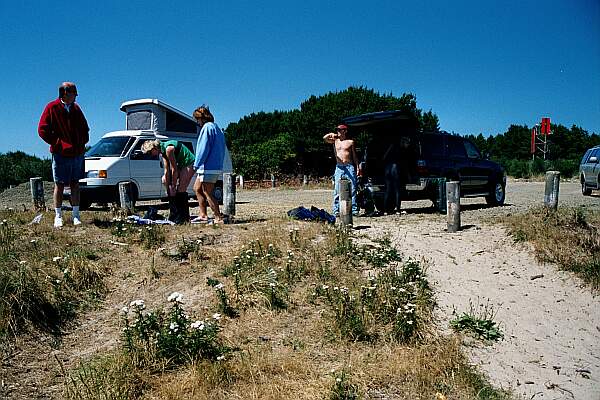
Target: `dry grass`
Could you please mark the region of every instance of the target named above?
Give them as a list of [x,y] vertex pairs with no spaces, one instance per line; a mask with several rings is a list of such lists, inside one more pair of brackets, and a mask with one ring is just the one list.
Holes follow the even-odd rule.
[[578,208],[560,207],[557,211],[552,211],[545,208],[536,208],[523,215],[515,215],[507,218],[506,222],[510,232],[516,242],[532,242],[536,255],[539,261],[555,263],[562,269],[576,273],[595,290],[600,289],[600,212]]
[[[71,344],[75,346],[92,346],[98,336],[107,342],[119,338],[120,328],[117,310],[134,299],[143,298],[150,308],[164,307],[168,294],[174,291],[184,293],[184,305],[194,319],[218,312],[220,302],[214,288],[207,285],[208,278],[220,280],[239,317],[222,319],[221,340],[237,350],[221,361],[204,360],[174,368],[166,362],[157,362],[150,353],[144,364],[123,350],[122,342],[96,356],[80,347],[69,363],[57,362],[65,371],[61,397],[76,399],[277,399],[290,398],[307,399],[340,398],[333,390],[342,371],[361,398],[394,399],[432,399],[438,392],[452,399],[507,398],[505,394],[492,389],[468,363],[456,339],[435,335],[429,314],[415,340],[402,344],[389,334],[390,324],[373,319],[372,335],[368,341],[351,341],[334,328],[332,305],[313,295],[317,286],[325,283],[356,288],[364,285],[368,275],[376,275],[386,267],[365,261],[365,251],[359,260],[352,241],[341,240],[339,231],[321,224],[275,219],[264,221],[241,221],[235,225],[166,227],[155,234],[136,228],[118,234],[111,216],[99,212],[78,231],[69,227],[58,232],[50,227],[50,220],[38,225],[27,225],[34,215],[14,213],[7,216],[17,239],[0,243],[1,251],[18,260],[26,259],[32,275],[26,281],[55,287],[34,277],[54,273],[53,278],[64,280],[64,269],[72,270],[73,282],[66,292],[73,301],[72,316],[85,310],[81,306],[107,293],[99,309],[86,309],[87,318],[97,318],[98,331],[91,337],[85,330]],[[259,243],[266,252],[272,244],[273,257],[262,258],[256,265],[274,270],[286,307],[274,307],[258,283],[248,284],[246,291],[236,291],[235,276],[224,274],[253,244]],[[50,378],[60,384],[62,373]],[[30,299],[23,297],[18,304],[25,305]],[[61,257],[58,268],[52,257]],[[419,312],[428,313],[429,308],[424,306]],[[33,244],[23,238],[36,239]],[[50,289],[45,289],[51,302]]]

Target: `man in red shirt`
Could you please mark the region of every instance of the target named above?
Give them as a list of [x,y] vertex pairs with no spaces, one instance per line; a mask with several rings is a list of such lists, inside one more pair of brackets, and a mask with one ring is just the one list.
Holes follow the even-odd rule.
[[38,135],[51,146],[53,178],[55,184],[53,197],[54,201],[55,213],[54,227],[59,228],[63,226],[62,211],[63,192],[65,184],[69,184],[71,189],[71,203],[73,207],[73,225],[81,225],[79,209],[79,179],[84,178],[84,160],[85,146],[89,139],[89,128],[80,106],[74,102],[78,94],[75,84],[71,82],[63,82],[59,88],[59,98],[47,104],[40,119],[38,127]]

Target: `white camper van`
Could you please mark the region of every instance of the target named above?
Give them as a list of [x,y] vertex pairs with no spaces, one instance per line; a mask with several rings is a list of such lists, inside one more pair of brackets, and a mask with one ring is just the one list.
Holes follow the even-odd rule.
[[[163,173],[163,162],[160,156],[155,157],[141,152],[141,144],[147,140],[177,140],[190,149],[194,154],[198,135],[196,121],[190,116],[157,99],[141,99],[124,102],[119,109],[126,113],[126,129],[107,133],[85,153],[85,178],[80,180],[81,208],[85,209],[93,203],[114,203],[119,201],[118,184],[122,182],[133,182],[133,200],[165,200],[167,195],[161,180]],[[215,185],[214,197],[222,203],[222,180]],[[225,172],[231,172],[231,160],[226,148]],[[188,194],[193,197],[193,180],[188,189]]]

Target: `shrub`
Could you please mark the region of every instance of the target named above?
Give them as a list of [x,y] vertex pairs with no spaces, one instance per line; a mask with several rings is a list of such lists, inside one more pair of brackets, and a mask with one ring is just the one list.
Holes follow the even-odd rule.
[[121,310],[124,325],[123,332],[124,348],[129,356],[143,363],[149,361],[161,360],[168,366],[180,365],[202,359],[217,360],[223,360],[230,349],[223,344],[218,336],[219,328],[218,322],[221,318],[221,314],[213,314],[212,318],[192,321],[182,308],[182,297],[180,293],[174,292],[167,298],[172,304],[171,308],[166,314],[161,310],[147,312],[143,300],[135,300]]

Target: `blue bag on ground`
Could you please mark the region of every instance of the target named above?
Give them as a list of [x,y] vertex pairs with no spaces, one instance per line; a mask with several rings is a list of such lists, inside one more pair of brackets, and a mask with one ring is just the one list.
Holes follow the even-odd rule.
[[324,221],[332,224],[335,223],[335,217],[324,210],[323,209],[319,209],[313,206],[310,210],[302,206],[301,206],[288,211],[287,215],[292,218],[301,220],[320,221]]

